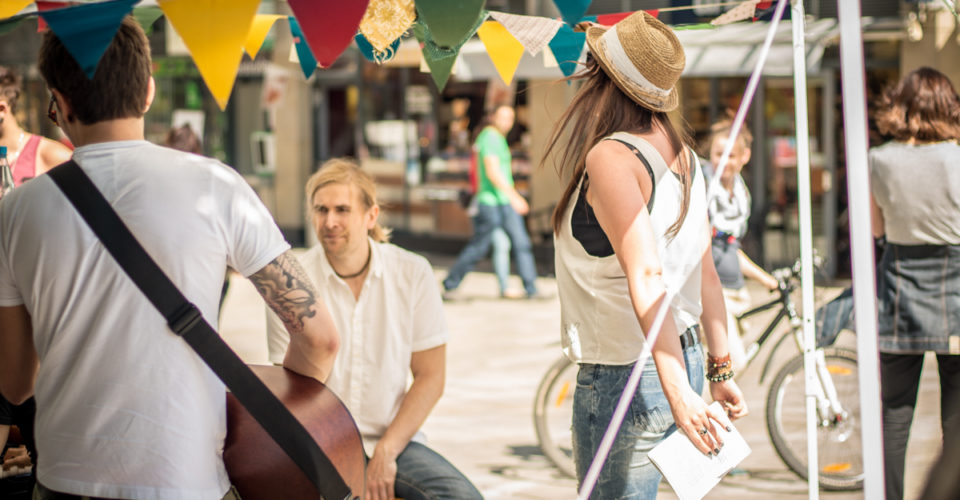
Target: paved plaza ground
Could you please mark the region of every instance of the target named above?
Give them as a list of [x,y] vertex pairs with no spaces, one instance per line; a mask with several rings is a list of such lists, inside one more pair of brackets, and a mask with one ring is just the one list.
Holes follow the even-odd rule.
[[[467,276],[461,288],[465,299],[444,304],[452,337],[448,347],[448,374],[445,394],[424,426],[430,445],[450,459],[474,482],[487,499],[571,499],[576,497],[576,481],[559,473],[540,452],[532,420],[533,399],[538,383],[549,366],[559,357],[559,302],[556,298],[556,284],[552,278],[540,278],[540,288],[555,298],[535,301],[499,300],[494,275],[477,271]],[[761,386],[758,382],[760,366],[755,363],[739,379],[752,413],[737,423],[753,452],[740,466],[745,472],[727,477],[707,498],[719,499],[806,498],[808,484],[789,471],[774,451],[766,431],[763,408],[770,378]],[[928,470],[940,451],[939,392],[935,363],[928,357],[908,453],[907,499],[918,498]],[[246,280],[234,278],[223,310],[222,333],[248,363],[265,363],[267,358],[262,300]],[[862,492],[821,492],[823,499],[862,499]],[[451,261],[449,257],[432,258],[439,283]],[[676,498],[668,486],[662,484],[660,498]],[[767,292],[751,289],[755,303],[763,299]],[[784,345],[782,358],[795,355],[796,348]],[[852,347],[855,341],[851,335],[839,341]],[[761,328],[760,320],[752,327]]]

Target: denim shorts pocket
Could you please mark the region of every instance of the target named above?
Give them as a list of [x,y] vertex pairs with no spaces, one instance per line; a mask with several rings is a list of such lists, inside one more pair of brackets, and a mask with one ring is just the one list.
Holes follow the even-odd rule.
[[645,436],[650,437],[664,434],[674,423],[671,412],[667,404],[659,405],[651,407],[647,407],[635,401],[631,406],[631,411],[636,432]]
[[577,386],[578,387],[586,389],[593,389],[594,381],[596,374],[596,365],[590,364],[581,364],[578,369],[576,378]]

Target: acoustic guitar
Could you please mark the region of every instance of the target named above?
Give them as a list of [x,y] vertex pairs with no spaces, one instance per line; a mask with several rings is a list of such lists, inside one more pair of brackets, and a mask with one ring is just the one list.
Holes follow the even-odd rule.
[[[249,365],[251,369],[304,426],[333,464],[355,497],[362,496],[364,488],[365,457],[359,432],[348,410],[334,393],[320,382],[278,366]],[[227,392],[227,432],[223,457],[230,479],[243,500],[285,500],[318,499],[320,494],[302,471],[272,439],[233,395]]]

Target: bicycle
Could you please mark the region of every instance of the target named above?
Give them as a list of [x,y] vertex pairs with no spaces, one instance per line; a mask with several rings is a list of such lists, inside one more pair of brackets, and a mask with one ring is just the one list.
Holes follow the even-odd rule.
[[[790,338],[794,340],[799,353],[787,361],[779,368],[767,393],[765,414],[767,431],[777,453],[788,467],[803,479],[807,478],[806,414],[802,346],[802,321],[790,296],[799,286],[800,260],[792,266],[776,270],[772,273],[779,283],[777,297],[737,316],[737,322],[777,307],[779,311],[760,335],[746,347],[748,368],[785,317],[789,320],[789,328],[782,333],[772,347],[760,375],[762,384],[780,347]],[[817,429],[820,485],[827,490],[862,490],[863,465],[860,453],[859,384],[855,351],[841,347],[819,346],[815,352],[818,383],[815,388],[818,420]],[[577,365],[563,356],[549,368],[539,384],[534,402],[534,424],[541,451],[564,474],[575,478],[575,470],[572,457],[571,426],[573,391],[576,386]]]

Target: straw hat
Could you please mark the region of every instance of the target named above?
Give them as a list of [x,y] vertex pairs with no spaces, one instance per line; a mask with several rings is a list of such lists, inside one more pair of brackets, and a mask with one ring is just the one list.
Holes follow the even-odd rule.
[[637,11],[609,28],[592,24],[586,31],[586,42],[594,56],[606,73],[624,93],[637,103],[652,110],[666,112],[678,107],[678,96],[675,85],[685,67],[685,56],[683,48],[673,31],[654,17],[643,11]]

